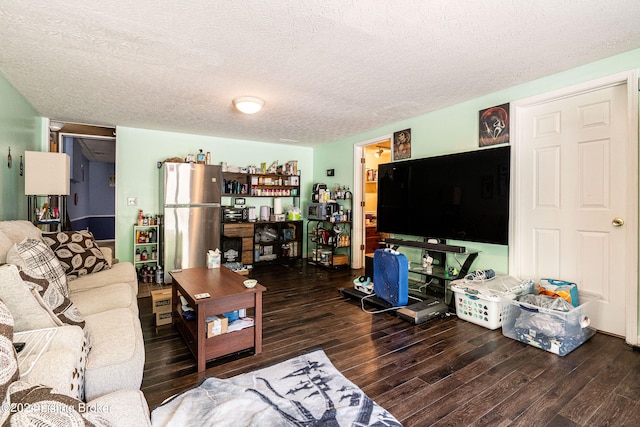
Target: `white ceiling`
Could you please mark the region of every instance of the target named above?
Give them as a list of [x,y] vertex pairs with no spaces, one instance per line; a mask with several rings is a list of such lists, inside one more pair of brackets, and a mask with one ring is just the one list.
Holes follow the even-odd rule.
[[[0,71],[42,116],[63,121],[111,126],[115,125],[309,146],[333,141],[626,51],[640,47],[640,0],[387,0],[234,0],[230,1],[156,0],[77,2],[66,0],[0,0]],[[243,95],[259,96],[267,102],[262,111],[249,117],[233,110],[232,98]]]
[[115,163],[116,159],[115,152],[115,140],[112,138],[102,138],[82,137],[80,138],[74,138],[79,144],[84,157],[88,159],[91,162],[104,162]]

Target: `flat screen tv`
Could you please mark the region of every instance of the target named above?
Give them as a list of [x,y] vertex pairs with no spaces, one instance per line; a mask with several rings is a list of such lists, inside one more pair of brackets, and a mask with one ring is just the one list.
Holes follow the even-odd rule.
[[441,239],[450,239],[506,245],[508,241],[510,161],[510,145],[473,151],[384,164],[378,165],[378,187],[377,230],[383,232]]

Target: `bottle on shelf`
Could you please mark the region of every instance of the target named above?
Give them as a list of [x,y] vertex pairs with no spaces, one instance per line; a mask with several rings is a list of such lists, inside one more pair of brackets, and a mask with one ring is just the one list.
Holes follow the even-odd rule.
[[154,247],[153,246],[151,253],[151,260],[157,260],[157,249]]
[[141,260],[144,261],[148,260],[148,252],[146,248],[145,247],[141,253]]
[[164,275],[162,266],[158,265],[156,270],[155,271],[155,278],[154,280],[156,285],[162,285],[163,283]]
[[137,220],[137,224],[138,226],[142,226],[144,225],[144,221],[143,210],[139,210],[139,214]]
[[139,248],[137,248],[135,254],[135,262],[140,262],[141,260],[141,253]]

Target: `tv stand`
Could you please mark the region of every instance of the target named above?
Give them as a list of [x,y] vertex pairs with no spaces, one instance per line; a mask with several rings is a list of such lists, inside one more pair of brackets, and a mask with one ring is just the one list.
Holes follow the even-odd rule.
[[[399,246],[419,248],[423,250],[422,255],[429,254],[433,259],[432,269],[429,273],[421,264],[409,268],[410,277],[409,281],[410,287],[409,291],[411,295],[425,298],[430,297],[436,297],[450,307],[454,307],[451,290],[448,284],[452,281],[466,276],[478,255],[478,251],[470,251],[465,247],[440,243],[436,244],[423,241],[415,241],[391,238],[387,238],[384,243],[389,246]],[[465,256],[464,262],[450,265],[447,258],[448,253],[457,256]],[[455,267],[457,274],[450,274],[450,267]],[[415,289],[417,284],[417,293]]]
[[[449,285],[451,281],[466,276],[479,253],[478,251],[469,251],[466,247],[437,243],[439,244],[429,243],[425,241],[415,241],[392,238],[388,238],[383,241],[388,246],[409,247],[423,249],[423,254],[428,253],[433,259],[432,269],[429,273],[421,264],[414,267],[410,266],[409,290],[410,300],[408,305],[396,311],[396,315],[415,324],[421,323],[436,318],[444,316],[453,309],[454,303]],[[361,299],[365,294],[353,288],[340,288],[341,294],[356,299]],[[464,263],[453,265],[448,265],[447,260],[448,253],[457,256],[465,256]],[[388,304],[378,299],[372,298],[365,301],[382,308],[387,308]],[[460,270],[454,275],[449,273],[449,266]]]
[[460,246],[450,245],[438,243],[433,243],[416,241],[412,241],[400,239],[390,238],[384,239],[384,243],[390,246],[395,245],[400,246],[404,246],[415,247],[438,252],[466,253],[466,247]]

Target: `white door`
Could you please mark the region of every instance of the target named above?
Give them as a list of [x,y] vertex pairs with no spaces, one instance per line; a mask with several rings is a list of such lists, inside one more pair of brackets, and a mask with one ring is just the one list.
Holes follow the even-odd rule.
[[[627,88],[624,83],[539,104],[517,110],[518,136],[516,154],[517,176],[515,188],[517,196],[515,237],[518,248],[518,276],[539,279],[544,277],[573,281],[578,284],[581,295],[598,297],[597,302],[592,302],[589,312],[593,326],[604,332],[625,336],[626,318],[626,281],[636,279],[627,275],[626,263],[637,254],[627,252],[628,231],[636,232],[633,223],[637,218],[624,218],[627,211],[627,187],[638,177],[629,175],[627,168],[628,144]],[[631,226],[620,221],[632,222]]]

